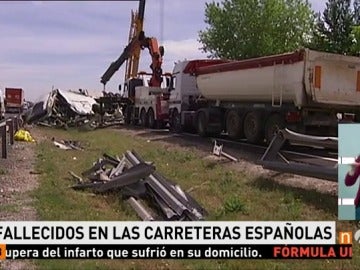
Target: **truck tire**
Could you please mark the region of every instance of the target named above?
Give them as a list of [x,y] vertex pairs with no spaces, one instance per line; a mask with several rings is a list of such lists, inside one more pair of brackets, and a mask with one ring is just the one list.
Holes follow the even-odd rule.
[[147,121],[146,112],[144,108],[141,109],[140,118],[140,125],[143,127],[147,127]]
[[244,121],[244,128],[243,128],[245,137],[249,143],[259,143],[263,142],[264,138],[264,129],[262,123],[261,113],[256,111],[253,111],[246,114]]
[[226,119],[226,128],[228,135],[231,139],[238,139],[243,137],[244,135],[243,131],[242,126],[243,125],[241,117],[237,111],[233,110],[232,110],[228,112]]
[[197,133],[201,136],[206,136],[207,134],[207,118],[205,112],[201,111],[200,111],[197,116]]
[[265,126],[265,139],[267,144],[271,144],[270,143],[278,130],[285,128],[285,120],[283,116],[277,113],[273,114],[267,119]]
[[156,123],[155,116],[154,112],[152,108],[150,108],[147,113],[147,121],[149,128],[150,128],[152,129],[156,127]]

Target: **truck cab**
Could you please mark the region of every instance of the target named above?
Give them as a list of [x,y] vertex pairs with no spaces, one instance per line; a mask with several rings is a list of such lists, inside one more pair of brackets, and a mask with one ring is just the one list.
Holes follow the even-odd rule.
[[169,90],[170,90],[169,107],[169,118],[170,126],[173,131],[179,132],[184,128],[188,130],[193,130],[194,128],[197,112],[202,108],[206,107],[208,102],[202,95],[198,87],[196,78],[197,72],[200,67],[205,67],[228,62],[227,60],[213,59],[200,59],[196,60],[178,61],[175,65],[173,71],[172,78]]
[[18,113],[22,113],[23,108],[24,96],[24,90],[21,88],[7,88],[9,87],[5,88],[5,89],[6,111],[9,112]]
[[[168,102],[169,96],[167,83],[170,79],[163,80],[163,84],[159,87],[149,86],[149,79],[151,78],[151,74],[140,72],[138,77],[131,79],[124,84],[124,88],[122,95],[125,99],[129,101],[125,114],[127,118],[128,123],[132,122],[133,123],[139,124],[144,127],[157,128],[165,127],[168,122],[169,117],[168,110]],[[163,77],[168,78],[171,74],[164,74]]]
[[[201,95],[197,87],[196,78],[195,76],[189,73],[185,73],[184,71],[186,68],[192,61],[182,61],[176,63],[174,67],[169,88],[170,95],[169,102],[169,107],[170,125],[175,131],[180,131],[181,126],[187,126],[186,119],[189,119],[188,114],[193,114],[198,109],[197,102]],[[187,123],[190,125],[192,123]]]

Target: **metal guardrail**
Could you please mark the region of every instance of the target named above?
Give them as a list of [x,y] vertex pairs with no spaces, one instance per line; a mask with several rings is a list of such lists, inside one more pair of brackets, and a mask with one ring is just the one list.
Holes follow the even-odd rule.
[[333,161],[326,158],[317,157],[318,159],[316,163],[304,163],[290,160],[280,151],[287,141],[291,143],[300,143],[304,145],[329,148],[334,150],[337,149],[337,139],[335,138],[308,136],[295,133],[288,130],[281,130],[274,137],[272,141],[260,160],[257,162],[266,169],[288,173],[290,173],[332,181],[336,182],[338,178],[337,167],[337,160]]
[[18,131],[20,124],[20,119],[16,116],[17,117],[12,117],[8,119],[3,120],[0,124],[1,147],[2,158],[5,159],[7,158],[7,148],[9,144],[12,145],[14,144],[14,134]]
[[279,132],[283,137],[284,138],[288,140],[293,144],[298,144],[308,146],[322,147],[334,150],[338,150],[338,138],[336,137],[324,137],[301,134],[294,132],[288,129],[283,129],[285,130],[280,130]]

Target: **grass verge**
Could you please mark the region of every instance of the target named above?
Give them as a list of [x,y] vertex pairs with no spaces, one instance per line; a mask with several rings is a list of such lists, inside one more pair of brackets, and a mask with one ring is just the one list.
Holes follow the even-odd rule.
[[[230,170],[227,166],[215,164],[214,161],[202,158],[196,153],[184,148],[171,147],[160,142],[148,142],[144,139],[130,136],[116,130],[97,130],[92,132],[66,131],[42,128],[41,133],[47,139],[40,142],[37,148],[37,170],[44,172],[40,177],[40,186],[34,194],[36,199],[35,205],[42,220],[84,221],[89,220],[120,220],[138,220],[133,210],[117,196],[113,195],[99,196],[86,192],[74,191],[68,187],[75,182],[67,175],[70,170],[78,174],[87,169],[104,153],[112,155],[120,155],[130,149],[134,149],[148,161],[153,161],[158,171],[176,182],[185,190],[195,187],[191,193],[195,199],[209,211],[208,220],[295,220],[337,220],[337,198],[300,189],[288,188],[274,183],[262,178],[255,178],[245,172],[241,173]],[[56,260],[36,261],[40,269],[241,269],[354,269],[358,269],[360,249],[355,244],[353,260],[313,260],[305,261],[293,260],[289,261],[261,260],[124,260],[113,261],[107,260],[98,261],[92,260],[76,260],[68,261]],[[56,148],[51,141],[52,136],[58,139],[79,140],[87,144],[85,151],[67,151]],[[338,222],[338,229],[347,230],[355,230],[355,224],[347,222]]]

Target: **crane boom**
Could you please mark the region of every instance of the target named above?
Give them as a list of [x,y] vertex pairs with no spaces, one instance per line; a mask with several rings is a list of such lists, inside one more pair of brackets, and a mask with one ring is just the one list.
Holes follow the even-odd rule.
[[[129,34],[129,44],[133,38],[140,35],[140,34],[143,30],[144,15],[145,7],[145,1],[140,1],[139,4],[139,8],[137,12],[136,11],[132,11],[131,18],[131,24]],[[133,50],[132,54],[129,59],[126,60],[125,75],[124,81],[127,81],[128,79],[136,77],[138,73],[140,56],[141,50],[140,46],[135,46]]]
[[145,37],[143,30],[139,36],[133,39],[126,47],[123,52],[117,60],[111,64],[107,70],[104,74],[101,79],[101,83],[106,84],[117,70],[119,69],[124,62],[132,56],[134,48],[138,47],[141,49],[147,48],[152,58],[152,62],[150,66],[152,73],[152,77],[150,81],[150,85],[148,86],[153,86],[157,87],[161,85],[162,79],[162,57],[164,54],[164,50],[163,46],[158,46],[157,38],[153,38]]
[[138,72],[139,60],[141,48],[141,44],[139,42],[144,39],[143,29],[143,25],[145,9],[145,0],[139,0],[139,4],[138,11],[132,14],[132,23],[129,36],[129,44],[125,48],[123,52],[117,60],[111,64],[101,78],[101,83],[105,85],[119,69],[125,61],[128,61],[126,68],[125,79],[136,76]]
[[136,38],[135,40],[134,38],[126,47],[123,52],[118,59],[114,62],[112,62],[108,69],[105,72],[101,78],[101,83],[105,85],[112,77],[115,73],[122,65],[131,55],[131,51],[134,46],[137,42]]

